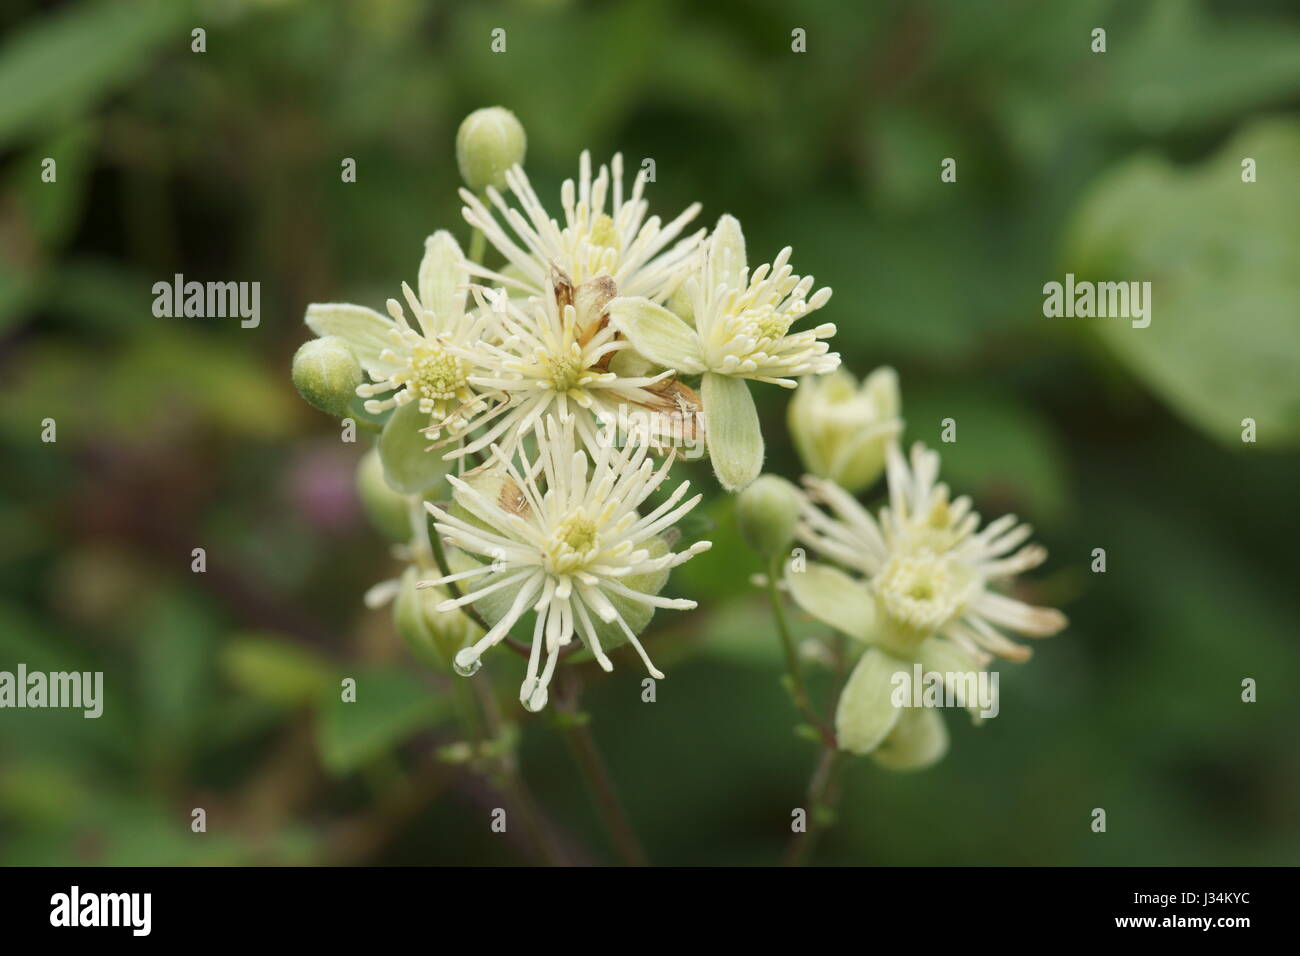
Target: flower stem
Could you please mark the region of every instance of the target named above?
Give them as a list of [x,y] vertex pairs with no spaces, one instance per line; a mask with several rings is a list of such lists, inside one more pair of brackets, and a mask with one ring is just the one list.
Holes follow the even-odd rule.
[[607,767],[589,727],[589,715],[579,712],[580,683],[570,667],[564,670],[567,691],[555,704],[562,716],[560,725],[568,741],[572,755],[588,788],[589,793],[623,865],[640,867],[649,865],[649,861],[631,825]]
[[[486,238],[484,232],[476,226],[471,233],[468,255],[469,260],[477,264],[482,264],[486,249]],[[481,190],[478,194],[480,200],[487,203],[488,199],[486,190]]]
[[841,764],[841,753],[833,747],[823,747],[817,764],[808,787],[809,809],[808,832],[792,834],[784,859],[784,866],[798,867],[806,863],[822,834],[829,826],[839,795],[838,774]]
[[[552,866],[564,865],[564,860],[542,823],[542,816],[521,772],[516,754],[512,750],[497,756],[495,776],[498,784],[508,797],[516,814],[522,821],[525,832],[541,863]],[[483,680],[469,682],[473,689],[491,739],[500,740],[502,736],[500,713],[491,689]]]
[[835,747],[835,735],[812,707],[803,681],[801,668],[794,640],[789,628],[784,605],[777,583],[781,575],[782,561],[780,554],[770,557],[767,578],[767,590],[785,657],[787,685],[795,705],[820,736],[825,746],[833,751]]
[[[427,537],[434,560],[439,570],[444,577],[450,577],[451,573],[440,534],[427,534]],[[463,606],[462,610],[475,624],[486,632],[492,629],[471,602]],[[453,600],[458,600],[463,596],[458,582],[452,581],[445,585]]]

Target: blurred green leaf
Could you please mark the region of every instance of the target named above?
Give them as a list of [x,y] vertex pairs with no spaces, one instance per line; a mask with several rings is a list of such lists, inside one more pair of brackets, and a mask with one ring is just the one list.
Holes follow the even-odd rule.
[[128,351],[109,366],[103,393],[110,422],[131,431],[162,430],[175,416],[175,405],[189,408],[210,423],[244,435],[267,439],[285,434],[299,414],[300,404],[286,385],[287,371],[279,381],[254,352],[201,331],[182,328],[160,329],[134,342]]
[[1112,60],[1103,85],[1104,94],[1095,107],[1100,120],[1124,124],[1145,132],[1162,134],[1178,128],[1199,126],[1237,117],[1252,107],[1293,96],[1300,85],[1300,29],[1275,19],[1210,17],[1204,4],[1190,0],[1153,0],[1146,8],[1143,24],[1125,34],[1112,31],[1106,56]]
[[150,595],[132,617],[131,628],[138,636],[138,702],[144,725],[168,757],[177,748],[190,743],[199,729],[204,710],[209,701],[214,651],[213,626],[207,609],[178,593],[163,591]]
[[343,702],[340,683],[333,682],[323,690],[318,727],[318,743],[324,765],[335,774],[345,774],[388,752],[417,729],[431,724],[448,709],[448,701],[436,696],[428,685],[404,670],[388,668],[366,668],[349,675],[356,680],[356,698],[354,702]]
[[[1224,443],[1240,443],[1243,418],[1256,420],[1260,445],[1295,444],[1300,438],[1300,329],[1295,306],[1300,300],[1300,185],[1294,172],[1300,168],[1300,123],[1272,119],[1251,124],[1211,160],[1188,170],[1177,169],[1158,158],[1142,155],[1103,175],[1082,202],[1067,236],[1063,268],[1080,280],[1151,281],[1151,322],[1147,328],[1133,328],[1127,319],[1057,319],[1088,323],[1126,366],[1184,417]],[[1241,177],[1244,156],[1258,163],[1258,182],[1244,183]]]
[[291,707],[303,705],[316,701],[328,686],[332,686],[333,666],[321,656],[278,635],[260,632],[235,634],[225,643],[221,651],[221,667],[228,679],[244,692],[276,705]]
[[63,122],[105,96],[143,67],[150,53],[170,37],[178,50],[189,50],[189,37],[184,25],[191,21],[190,4],[181,0],[100,0],[69,7],[13,33],[0,51],[0,90],[7,91],[0,99],[0,148],[28,133]]

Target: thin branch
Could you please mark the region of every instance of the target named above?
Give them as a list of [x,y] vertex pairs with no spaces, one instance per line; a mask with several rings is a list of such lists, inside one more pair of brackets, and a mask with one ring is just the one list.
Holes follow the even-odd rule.
[[562,716],[560,725],[570,745],[571,752],[587,786],[590,795],[622,863],[628,866],[649,866],[648,858],[629,820],[602,755],[590,729],[588,716],[579,712],[580,682],[571,667],[563,671],[567,691],[556,700],[556,707]]
[[773,555],[769,561],[767,580],[767,590],[784,653],[789,690],[796,706],[808,722],[819,734],[825,746],[833,750],[836,745],[834,732],[813,708],[803,681],[801,668],[794,640],[789,628],[783,600],[777,585],[781,570],[781,555]]

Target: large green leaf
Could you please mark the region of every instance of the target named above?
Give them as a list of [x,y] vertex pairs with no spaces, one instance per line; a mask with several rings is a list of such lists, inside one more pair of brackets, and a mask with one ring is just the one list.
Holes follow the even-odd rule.
[[[1181,415],[1221,441],[1239,443],[1243,418],[1255,419],[1260,444],[1294,444],[1300,437],[1300,328],[1296,310],[1300,295],[1300,185],[1294,172],[1300,168],[1300,124],[1271,120],[1250,125],[1208,162],[1184,171],[1150,155],[1136,158],[1105,175],[1084,199],[1068,232],[1062,272],[1074,272],[1076,280],[1151,281],[1152,312],[1149,328],[1135,328],[1124,319],[1057,319],[1052,321],[1087,323],[1127,367]],[[1241,162],[1248,157],[1257,161],[1258,182],[1243,183]]]

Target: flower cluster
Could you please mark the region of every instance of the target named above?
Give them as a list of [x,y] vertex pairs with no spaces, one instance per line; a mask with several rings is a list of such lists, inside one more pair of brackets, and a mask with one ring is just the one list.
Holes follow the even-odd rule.
[[[769,594],[779,605],[782,588],[808,613],[862,644],[838,699],[832,728],[810,711],[793,645],[776,608],[795,700],[830,744],[896,768],[925,766],[946,752],[947,732],[933,707],[899,707],[890,688],[900,672],[914,666],[952,683],[986,670],[993,656],[1022,662],[1030,649],[1007,636],[1045,637],[1065,627],[1065,616],[1011,595],[1016,577],[1046,560],[1029,527],[1008,516],[983,526],[968,497],[953,497],[939,478],[939,455],[918,444],[904,455],[898,377],[885,367],[858,383],[828,346],[835,325],[804,321],[828,303],[831,292],[793,271],[790,248],[751,269],[741,224],[724,214],[713,229],[686,233],[701,208],[694,203],[666,223],[650,212],[644,168],[625,194],[621,156],[596,170],[583,152],[577,179],[563,182],[556,219],[523,170],[524,130],[505,110],[486,110],[467,118],[457,142],[465,220],[473,230],[469,255],[446,230],[428,237],[415,281],[380,312],[347,303],[311,305],[305,322],[318,337],[295,357],[294,382],[313,405],[382,432],[358,474],[362,499],[407,565],[399,576],[372,589],[367,602],[393,601],[396,627],[422,660],[466,676],[478,671],[484,653],[506,643],[527,657],[518,698],[529,711],[544,708],[563,655],[580,648],[607,671],[612,649],[629,644],[652,676],[662,677],[640,637],[657,609],[694,609],[694,601],[662,596],[671,569],[710,548],[708,540],[684,544],[677,523],[701,501],[685,481],[669,481],[683,448],[705,446],[720,486],[738,495],[736,514],[744,540],[770,562]],[[762,471],[764,444],[750,383],[797,389],[788,409],[792,439],[807,469],[802,488]],[[884,474],[888,499],[872,511],[855,499]]]
[[[647,170],[639,170],[626,191],[621,155],[595,170],[588,152],[580,156],[578,177],[562,183],[557,218],[521,166],[526,139],[513,115],[496,108],[470,115],[457,140],[465,220],[473,231],[468,255],[446,230],[428,237],[415,282],[387,301],[384,313],[354,304],[311,304],[305,322],[319,338],[295,358],[294,381],[312,404],[382,432],[377,446],[383,480],[395,501],[375,509],[407,518],[397,549],[409,571],[375,591],[376,600],[396,596],[396,621],[408,639],[463,675],[475,671],[483,652],[532,627],[520,699],[529,710],[544,707],[561,652],[579,643],[607,670],[610,648],[628,642],[655,676],[659,676],[638,636],[656,608],[690,608],[694,603],[660,596],[670,569],[709,548],[704,540],[676,550],[676,524],[701,498],[686,496],[687,482],[652,502],[686,445],[706,448],[721,486],[732,492],[747,486],[761,471],[764,447],[749,381],[793,388],[801,377],[833,372],[840,360],[827,346],[835,326],[802,322],[830,299],[830,291],[793,272],[790,248],[751,270],[739,221],[724,214],[713,230],[687,231],[701,210],[697,202],[666,222],[649,211]],[[367,502],[385,497],[371,474]]]

